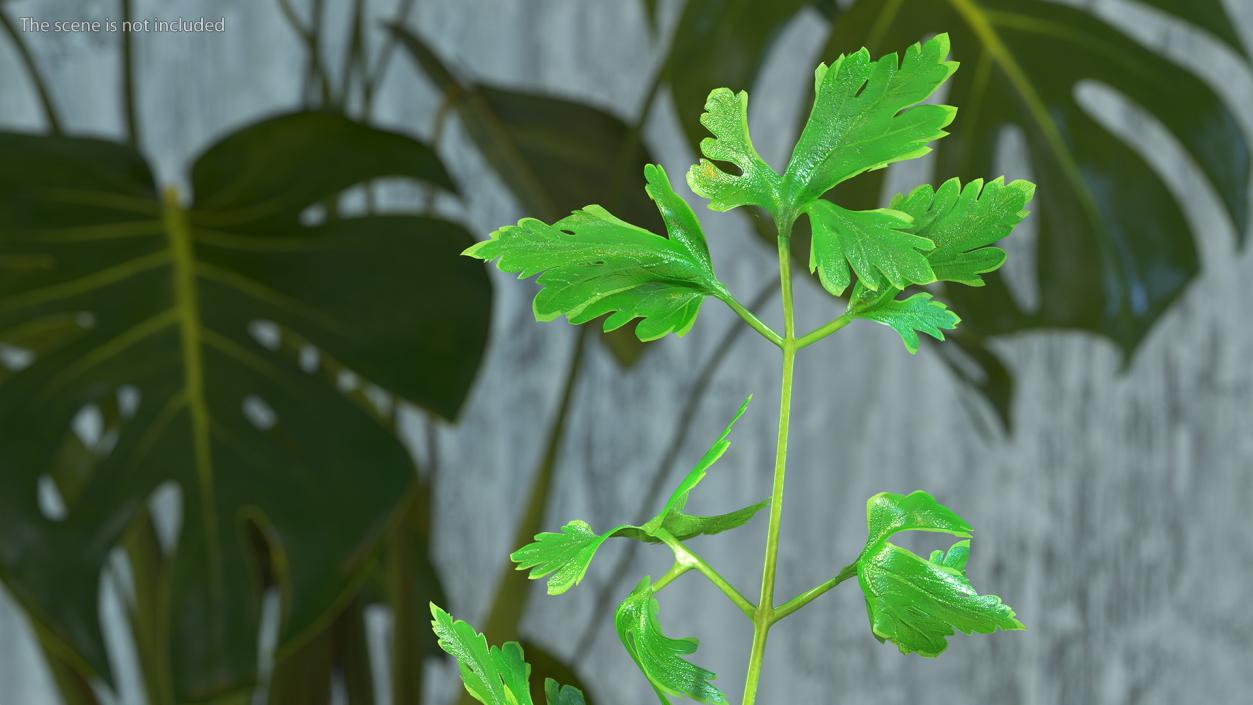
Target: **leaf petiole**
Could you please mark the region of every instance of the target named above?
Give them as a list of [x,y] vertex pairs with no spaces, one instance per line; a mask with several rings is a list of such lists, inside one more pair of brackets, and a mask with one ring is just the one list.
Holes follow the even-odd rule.
[[665,587],[690,570],[693,567],[677,560],[666,573],[653,584],[652,588],[654,593],[660,592]]
[[781,348],[783,344],[783,337],[762,321],[753,313],[738,302],[734,297],[728,293],[723,296],[719,296],[735,313],[764,338],[776,346]]
[[848,325],[854,318],[847,312],[840,316],[806,334],[798,339],[796,343],[796,348],[801,349],[819,341]]
[[796,611],[823,594],[845,581],[856,576],[856,563],[851,563],[843,568],[836,576],[813,588],[789,600],[775,609],[771,617],[771,624],[776,623]]
[[672,574],[676,568],[682,566],[684,571],[694,568],[700,572],[751,620],[756,612],[756,607],[741,593],[705,561],[689,549],[670,533],[664,530],[658,530],[654,535],[673,550],[675,558],[675,568],[670,569]]

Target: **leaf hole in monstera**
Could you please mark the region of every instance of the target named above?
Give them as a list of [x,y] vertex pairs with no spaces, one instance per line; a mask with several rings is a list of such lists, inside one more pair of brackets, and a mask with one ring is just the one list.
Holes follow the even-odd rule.
[[266,320],[259,319],[249,322],[249,333],[257,343],[269,350],[273,351],[279,349],[281,342],[281,334],[278,326],[273,322]]
[[4,344],[0,344],[0,365],[6,370],[12,372],[19,372],[32,364],[34,360],[34,355],[32,351],[20,347]]
[[36,489],[40,512],[48,521],[59,522],[64,520],[68,514],[66,504],[54,479],[48,474],[43,474],[38,478]]
[[136,387],[132,385],[124,385],[117,390],[116,397],[118,411],[122,419],[128,419],[133,418],[140,406],[142,399],[142,392]]
[[172,554],[177,545],[183,517],[183,496],[181,487],[175,482],[169,480],[159,485],[150,496],[148,503],[154,530],[163,553],[168,556]]
[[261,431],[270,431],[277,423],[277,414],[269,404],[256,395],[249,395],[242,400],[241,409],[244,415],[254,427]]

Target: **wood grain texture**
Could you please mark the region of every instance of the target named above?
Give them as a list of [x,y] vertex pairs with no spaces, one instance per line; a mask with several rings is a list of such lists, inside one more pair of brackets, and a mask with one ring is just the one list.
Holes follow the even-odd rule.
[[[775,630],[768,646],[761,700],[770,703],[981,703],[1013,705],[1152,705],[1244,702],[1248,664],[1253,662],[1253,612],[1246,607],[1253,557],[1248,508],[1253,502],[1253,326],[1253,254],[1236,251],[1231,227],[1195,168],[1134,108],[1097,89],[1083,99],[1115,130],[1143,140],[1202,234],[1203,273],[1123,372],[1112,345],[1074,334],[1033,334],[999,344],[1019,382],[1014,436],[986,432],[987,412],[951,379],[931,347],[910,358],[889,330],[862,322],[800,357],[778,593],[785,598],[830,576],[854,554],[864,534],[863,502],[874,491],[926,488],[976,526],[970,570],[975,586],[1003,595],[1030,627],[1029,632],[954,639],[938,661],[906,657],[870,638],[861,598],[850,582]],[[572,331],[565,323],[537,324],[530,319],[531,286],[496,272],[498,306],[489,358],[459,429],[443,433],[445,472],[437,488],[441,538],[435,552],[458,617],[481,619],[509,542],[561,379]],[[211,140],[245,121],[298,104],[303,54],[271,1],[245,0],[138,2],[139,16],[225,14],[229,26],[222,36],[150,35],[135,39],[143,144],[164,182],[183,183],[181,167]],[[649,34],[639,2],[555,0],[422,0],[412,24],[468,76],[583,99],[631,118],[662,45]],[[641,365],[623,376],[602,349],[590,354],[562,459],[549,525],[580,516],[599,527],[651,514],[639,504],[698,364],[734,318],[711,302],[687,339],[657,342]],[[766,343],[745,336],[715,379],[672,474],[677,481],[750,391],[757,399],[732,438],[733,447],[692,500],[693,512],[724,511],[769,495],[778,358]],[[524,631],[565,657],[590,619],[601,625],[594,647],[577,657],[579,671],[597,686],[601,705],[649,702],[653,696],[613,635],[611,614],[591,614],[593,594],[606,570],[594,566],[583,586],[557,599],[536,590]],[[114,35],[32,38],[68,130],[121,136]],[[701,636],[699,662],[723,675],[717,683],[738,701],[751,630],[734,609],[694,576],[666,591],[662,617],[670,634]],[[790,26],[755,93],[750,121],[765,158],[778,166],[787,154],[796,107],[825,30],[816,13]],[[1239,108],[1252,135],[1253,75],[1207,38],[1120,0],[1085,3],[1162,52],[1196,67]],[[523,215],[454,123],[439,147],[468,195],[462,216],[481,234]],[[43,705],[55,702],[22,618],[0,597],[0,705]],[[717,270],[735,293],[747,299],[773,271],[772,254],[758,244],[737,217],[701,209]],[[437,98],[408,62],[397,57],[378,103],[379,123],[427,135]],[[702,539],[697,549],[745,593],[755,593],[764,524],[760,519],[738,534]],[[9,47],[0,41],[0,121],[6,127],[39,128],[39,112]],[[661,100],[644,133],[672,175],[692,162],[668,100]],[[111,2],[15,0],[9,11],[58,19],[109,15]],[[820,322],[829,306],[818,286],[797,289],[803,327]],[[1029,250],[1010,245],[1015,292],[1032,301]],[[450,702],[458,690],[452,669],[438,666],[428,684],[434,702]],[[633,573],[659,575],[669,564],[661,551],[643,551]],[[1230,1],[1246,41],[1253,40],[1253,3]],[[901,188],[927,177],[925,163],[891,175]],[[1010,153],[1002,165],[1008,177],[1029,176],[1027,166]],[[663,27],[672,27],[677,3],[661,3]],[[389,200],[404,205],[420,195],[397,187]],[[120,702],[138,702],[133,678],[127,677]],[[388,17],[395,0],[375,0],[373,12]],[[336,38],[325,49],[336,66],[343,47]],[[329,3],[334,17],[350,3]],[[622,550],[610,543],[601,562]]]

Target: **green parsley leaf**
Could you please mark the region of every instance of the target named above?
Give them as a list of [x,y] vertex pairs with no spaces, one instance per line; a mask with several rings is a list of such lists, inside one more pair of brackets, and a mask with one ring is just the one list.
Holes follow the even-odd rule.
[[551,678],[545,678],[545,692],[547,705],[587,705],[583,693],[579,689],[569,685],[563,686]]
[[690,515],[680,511],[668,515],[660,527],[679,540],[683,541],[697,536],[718,534],[746,524],[760,511],[769,505],[769,501],[763,501],[728,513],[712,516]]
[[730,434],[734,426],[746,411],[751,399],[751,394],[744,402],[705,454],[679,484],[659,514],[640,528],[651,537],[659,529],[663,529],[679,540],[685,540],[698,535],[715,534],[743,525],[769,503],[764,501],[729,513],[716,516],[693,516],[683,512],[691,492],[706,476],[708,472],[730,447]]
[[564,315],[572,324],[582,324],[610,313],[603,324],[606,331],[618,329],[636,318],[642,318],[635,331],[640,341],[652,341],[671,333],[682,336],[693,326],[705,295],[730,296],[715,276],[701,230],[689,208],[673,191],[662,167],[653,164],[646,170],[647,192],[657,203],[672,236],[667,239],[620,220],[598,205],[589,205],[552,225],[528,218],[493,232],[490,238],[467,249],[464,254],[487,261],[495,260],[502,271],[518,274],[520,279],[537,275],[541,290],[534,299],[533,312],[538,321],[549,321]]
[[868,544],[877,544],[902,531],[923,531],[949,533],[960,538],[969,538],[974,530],[966,521],[950,509],[940,504],[927,492],[919,490],[906,495],[887,492],[878,493],[870,498],[866,505]]
[[[909,354],[916,354],[920,346],[919,331],[941,341],[945,339],[942,330],[953,330],[961,319],[941,302],[934,300],[930,293],[919,293],[904,299],[896,299],[888,295],[864,307],[850,307],[849,311],[852,316],[871,320],[892,327],[900,336]],[[889,294],[895,294],[896,290],[889,290]]]
[[836,185],[860,173],[924,155],[931,150],[927,144],[948,134],[942,129],[952,122],[957,109],[949,105],[916,105],[930,96],[957,69],[957,62],[946,61],[949,51],[949,37],[942,33],[921,45],[915,44],[906,50],[902,61],[893,53],[872,61],[866,49],[840,57],[828,68],[824,63],[815,70],[815,101],[783,177],[783,189],[789,204],[796,208],[817,198]]
[[716,675],[681,658],[696,651],[699,642],[692,638],[677,639],[668,637],[662,632],[659,620],[659,606],[652,589],[650,578],[645,577],[618,608],[615,617],[615,627],[624,646],[654,689],[661,703],[669,705],[668,696],[684,696],[705,704],[720,704],[726,702],[725,696],[710,682]]
[[872,633],[881,641],[893,641],[902,653],[935,657],[947,647],[947,638],[958,630],[966,634],[1025,629],[1011,608],[994,595],[979,595],[964,573],[969,553],[969,540],[955,542],[947,552],[934,551],[929,561],[888,541],[889,537],[901,531],[914,530],[948,533],[967,540],[973,531],[965,520],[924,492],[919,491],[906,495],[883,493],[874,496],[867,503],[868,542],[856,563],[858,580],[865,596]]
[[[439,646],[457,661],[457,669],[461,674],[461,681],[472,698],[486,705],[531,705],[531,665],[527,663],[518,642],[511,641],[502,646],[488,646],[486,638],[467,623],[453,617],[433,602],[431,606],[432,626],[439,641]],[[582,691],[572,686],[563,686],[550,678],[544,679],[544,693],[549,705],[585,705]]]
[[515,642],[508,642],[502,647],[488,646],[485,637],[464,621],[458,620],[431,602],[430,607],[433,618],[432,626],[441,648],[456,659],[464,687],[471,696],[485,705],[532,705],[528,683],[530,667],[525,663],[521,646]]
[[574,520],[564,525],[560,532],[545,532],[535,535],[534,541],[514,551],[510,557],[518,570],[530,570],[529,578],[533,580],[548,577],[547,592],[551,595],[563,594],[581,582],[598,550],[605,541],[614,537],[622,537],[652,543],[660,542],[656,534],[662,529],[681,541],[700,535],[716,534],[741,526],[753,518],[768,502],[758,503],[729,513],[713,516],[690,515],[683,512],[690,493],[704,478],[709,470],[730,446],[729,435],[736,422],[743,416],[751,399],[751,395],[744,402],[715,442],[674,491],[661,512],[643,526],[621,525],[599,534],[586,521]]
[[598,535],[587,522],[576,519],[563,526],[560,533],[548,532],[537,534],[533,542],[514,551],[510,556],[517,570],[530,570],[529,578],[535,580],[548,576],[547,592],[551,595],[562,594],[582,581],[596,552],[605,541],[616,535],[625,535],[625,531],[634,527],[620,526]]
[[[687,175],[687,182],[694,193],[710,201],[709,208],[716,211],[726,211],[740,206],[751,205],[760,206],[773,212],[778,207],[781,178],[759,155],[752,144],[747,123],[747,92],[741,91],[737,94],[726,88],[715,88],[709,95],[700,121],[714,137],[702,139],[699,150],[707,158],[692,166]],[[731,174],[716,166],[715,161],[732,163],[741,172],[737,175]]]
[[810,202],[804,209],[812,224],[810,272],[816,271],[824,288],[834,295],[842,295],[851,282],[850,265],[861,283],[875,292],[886,286],[902,289],[911,284],[926,284],[936,280],[925,253],[934,247],[931,240],[908,232],[914,218],[900,210],[881,209],[866,211],[850,211],[828,201],[820,199]]
[[963,540],[955,543],[946,551],[934,550],[929,557],[929,561],[964,573],[969,554],[970,540]]
[[957,178],[946,180],[937,190],[928,185],[920,186],[907,195],[899,194],[892,199],[891,208],[908,213],[913,219],[910,232],[930,240],[936,246],[927,256],[937,279],[981,287],[985,283],[980,275],[997,269],[1005,262],[1005,252],[999,248],[988,246],[1010,234],[1013,228],[1029,214],[1025,207],[1034,195],[1035,185],[1025,180],[1016,180],[1006,185],[1003,178],[998,178],[984,184],[982,179],[971,181],[963,187]]

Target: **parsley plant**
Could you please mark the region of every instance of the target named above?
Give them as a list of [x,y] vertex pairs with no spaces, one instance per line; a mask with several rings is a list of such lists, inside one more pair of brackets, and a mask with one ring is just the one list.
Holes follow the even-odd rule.
[[[539,275],[533,313],[541,322],[563,316],[576,325],[603,317],[609,331],[639,318],[636,334],[644,342],[690,330],[706,297],[718,298],[782,353],[782,384],[772,496],[765,502],[717,516],[694,516],[683,511],[689,496],[729,447],[732,427],[748,407],[746,401],[714,444],[686,476],[657,515],[640,525],[623,524],[600,533],[579,519],[515,551],[510,558],[533,579],[547,578],[548,594],[561,595],[581,582],[601,544],[614,537],[662,544],[673,552],[674,566],[657,580],[644,576],[617,609],[614,621],[621,641],[664,705],[677,695],[710,705],[728,702],[711,673],[688,660],[698,642],[665,635],[660,623],[657,595],[674,580],[695,569],[721,591],[755,625],[741,704],[755,704],[767,635],[773,626],[839,584],[855,576],[864,594],[873,637],[896,644],[901,652],[936,657],[953,634],[1025,628],[998,596],[978,594],[965,575],[972,528],[963,518],[924,492],[876,494],[867,501],[867,539],[862,553],[827,581],[780,604],[774,597],[795,355],[860,318],[893,327],[910,353],[918,352],[921,332],[940,341],[960,318],[928,292],[903,295],[909,288],[943,282],[977,287],[1005,261],[1005,251],[993,246],[1023,219],[1035,187],[1027,181],[945,181],[937,190],[925,185],[892,199],[889,209],[850,211],[822,197],[839,183],[865,172],[924,155],[954,118],[956,107],[922,103],[955,72],[946,35],[873,60],[865,49],[816,68],[814,105],[785,171],[779,175],[757,153],[748,134],[746,93],[720,88],[710,92],[701,121],[713,136],[700,143],[704,158],[687,173],[688,186],[718,212],[751,205],[767,211],[777,228],[778,266],[783,305],[783,332],[774,331],[738,302],[714,272],[700,222],[658,165],[645,166],[646,191],[661,212],[668,238],[626,223],[596,204],[588,206],[551,225],[531,218],[501,229],[465,252],[524,278]],[[485,705],[530,705],[529,668],[518,643],[489,648],[483,635],[432,604],[439,644],[457,659],[466,690]],[[768,506],[769,510],[763,574],[757,601],[744,596],[683,542],[693,537],[736,529]],[[808,217],[812,232],[809,268],[832,296],[849,295],[845,311],[825,325],[798,336],[794,323],[790,245],[793,223]],[[924,558],[889,541],[901,531],[942,532],[961,540]],[[549,705],[583,705],[580,691],[549,681],[544,686]]]

